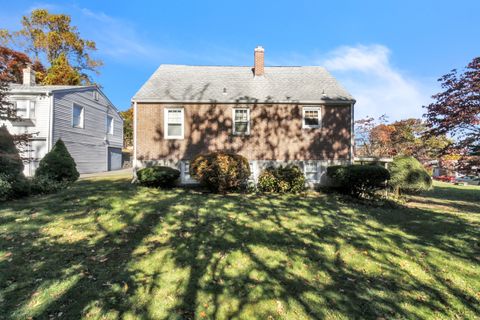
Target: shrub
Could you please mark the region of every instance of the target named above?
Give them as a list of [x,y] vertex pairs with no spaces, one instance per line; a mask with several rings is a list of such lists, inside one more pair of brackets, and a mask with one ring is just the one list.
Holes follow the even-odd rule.
[[24,167],[23,163],[14,142],[12,135],[10,134],[5,126],[0,126],[0,174],[4,177],[1,179],[5,179],[11,181],[15,179],[22,174]]
[[16,179],[12,181],[12,198],[20,198],[25,197],[31,195],[31,184],[32,186],[31,180],[25,178],[22,173],[22,175],[18,175]]
[[405,193],[417,193],[431,189],[432,183],[432,179],[421,163],[416,159],[412,157],[401,156],[401,157],[395,157],[389,168],[391,177],[388,185],[394,190],[396,194]]
[[11,183],[4,175],[0,175],[0,201],[4,201],[10,198],[11,197],[12,189]]
[[137,173],[137,177],[140,185],[151,187],[158,187],[163,188],[172,187],[180,176],[180,171],[170,167],[162,166],[156,166],[140,169]]
[[77,180],[79,176],[74,159],[72,157],[68,151],[65,145],[61,139],[58,139],[51,151],[47,153],[41,161],[40,160],[39,166],[35,173],[35,177],[48,177],[53,180],[61,182],[66,181],[73,182]]
[[47,176],[35,176],[31,181],[31,193],[36,194],[47,194],[57,192],[61,190],[66,188],[71,183],[68,181],[59,181],[51,178]]
[[190,162],[190,175],[195,179],[212,191],[217,192],[224,192],[246,186],[250,175],[250,169],[248,161],[245,157],[237,154],[225,152],[216,152],[197,156]]
[[258,182],[258,189],[263,192],[293,193],[297,193],[305,190],[305,178],[303,172],[300,167],[293,165],[286,166],[281,166],[276,168],[270,167],[262,171],[259,177]]
[[346,165],[344,166],[331,166],[327,168],[327,176],[331,179],[332,187],[343,193],[351,195],[355,197],[370,197],[374,196],[375,191],[386,188],[386,181],[390,179],[390,175],[388,170],[381,166],[375,165]]

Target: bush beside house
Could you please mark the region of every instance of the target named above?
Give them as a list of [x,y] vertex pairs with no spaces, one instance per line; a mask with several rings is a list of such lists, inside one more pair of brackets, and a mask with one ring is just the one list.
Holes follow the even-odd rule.
[[387,188],[386,182],[390,179],[390,173],[386,168],[376,165],[339,165],[337,166],[331,166],[327,168],[327,176],[331,181],[332,187],[342,193],[348,194],[357,198],[364,197],[373,197],[376,191]]
[[190,163],[190,175],[206,187],[212,191],[221,193],[245,187],[251,174],[248,160],[244,157],[237,154],[226,152],[212,152],[214,153],[205,154],[196,156]]
[[22,173],[24,166],[18,151],[15,146],[13,138],[5,126],[1,126],[0,129],[0,202],[15,196],[15,192],[17,188],[17,184],[22,184],[22,182],[25,178]]
[[14,144],[13,138],[8,132],[5,127],[0,127],[0,201],[24,197],[33,194],[44,194],[59,191],[78,179],[79,175],[74,161],[63,142],[59,139],[52,149],[40,162],[39,166],[33,179],[27,179],[23,174],[23,164],[17,149]]
[[391,177],[389,185],[398,196],[401,193],[411,193],[409,194],[419,193],[431,189],[432,185],[432,180],[427,171],[419,161],[413,157],[400,156],[402,157],[395,157],[389,168]]
[[169,167],[161,166],[156,166],[152,167],[144,168],[137,172],[137,176],[139,184],[145,186],[149,187],[166,188],[174,186],[175,182],[180,176],[180,171]]
[[305,190],[305,177],[303,172],[300,167],[293,165],[287,165],[289,166],[270,167],[261,172],[258,179],[258,190],[262,192],[289,193],[297,193]]
[[68,151],[63,141],[59,138],[51,150],[43,157],[39,164],[39,166],[35,173],[35,178],[42,177],[46,177],[59,182],[72,182],[76,181],[79,177],[79,172],[77,171],[75,162],[73,158]]

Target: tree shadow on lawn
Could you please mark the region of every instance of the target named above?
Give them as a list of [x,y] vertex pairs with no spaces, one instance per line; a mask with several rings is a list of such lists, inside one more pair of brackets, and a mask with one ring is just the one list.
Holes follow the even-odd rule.
[[479,203],[480,201],[480,186],[472,186],[468,188],[460,186],[448,185],[437,184],[434,185],[432,190],[423,193],[423,196],[437,199],[441,200],[462,201],[468,202]]
[[[435,315],[447,318],[453,314],[478,314],[480,310],[474,303],[476,298],[458,288],[457,283],[445,280],[439,267],[424,253],[433,248],[443,254],[474,263],[475,249],[466,247],[469,242],[480,236],[478,229],[460,219],[424,210],[403,208],[392,211],[348,204],[332,195],[296,196],[205,195],[189,190],[155,190],[135,187],[122,180],[114,181],[80,181],[73,188],[59,194],[32,200],[30,204],[12,203],[0,207],[0,218],[6,218],[9,229],[1,229],[0,250],[12,252],[11,261],[0,259],[0,305],[10,318],[48,318],[56,316],[72,319],[90,316],[121,319],[126,316],[149,318],[268,318],[307,318],[320,319],[334,315],[355,318],[395,317],[422,318]],[[7,213],[17,210],[20,221],[14,224]],[[414,265],[414,270],[399,265],[399,261]],[[428,274],[433,280],[421,278],[417,272]],[[63,223],[59,231],[54,228],[55,223]]]

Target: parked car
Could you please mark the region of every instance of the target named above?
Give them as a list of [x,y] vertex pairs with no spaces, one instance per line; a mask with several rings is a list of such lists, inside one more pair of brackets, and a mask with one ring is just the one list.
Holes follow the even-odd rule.
[[444,182],[448,182],[452,183],[455,182],[455,178],[454,176],[450,176],[443,175],[439,176],[433,177],[435,180]]
[[472,175],[468,175],[466,176],[462,176],[455,179],[455,184],[462,185],[480,185],[480,177]]

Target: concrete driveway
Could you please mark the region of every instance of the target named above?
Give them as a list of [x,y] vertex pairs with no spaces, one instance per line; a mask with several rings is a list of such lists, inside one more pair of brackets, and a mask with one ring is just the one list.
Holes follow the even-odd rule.
[[80,174],[80,179],[90,178],[94,178],[108,176],[117,176],[117,175],[121,176],[125,175],[124,176],[132,175],[133,169],[132,168],[128,168],[119,170],[103,172],[93,173]]

